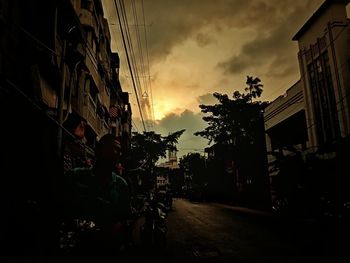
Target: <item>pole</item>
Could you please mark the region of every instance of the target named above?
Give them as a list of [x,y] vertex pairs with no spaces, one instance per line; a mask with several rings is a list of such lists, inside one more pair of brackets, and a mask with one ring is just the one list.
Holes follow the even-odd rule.
[[[61,82],[58,99],[57,119],[60,126],[63,124],[63,108],[64,104],[65,86],[66,73],[65,66],[65,62],[66,44],[66,40],[63,40],[63,45],[61,59],[60,67],[61,69]],[[61,158],[62,150],[62,136],[63,132],[61,127],[58,128],[57,143],[57,154],[59,158]]]

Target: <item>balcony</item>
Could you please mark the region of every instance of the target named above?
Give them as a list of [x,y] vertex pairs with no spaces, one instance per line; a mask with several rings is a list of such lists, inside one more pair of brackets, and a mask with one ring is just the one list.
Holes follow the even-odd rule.
[[101,87],[102,80],[100,75],[97,70],[97,63],[95,57],[89,52],[87,52],[87,55],[85,59],[85,64],[95,84],[99,91],[100,92],[102,92]]
[[109,133],[109,127],[105,120],[101,119],[99,119],[99,134],[103,135]]
[[85,9],[81,9],[80,12],[79,17],[80,21],[83,26],[88,26],[92,28],[93,28],[94,24],[93,23],[93,15],[90,11]]
[[110,128],[106,121],[98,117],[96,119],[96,131],[95,129],[96,133],[100,136],[104,136],[102,135],[109,133]]
[[96,36],[98,36],[98,30],[97,23],[94,16],[92,12],[88,10],[82,8],[80,11],[79,18],[82,25],[85,26],[92,28],[94,31]]
[[88,96],[88,105],[87,116],[87,120],[89,124],[95,132],[97,134],[99,134],[99,128],[98,121],[96,113],[96,105],[90,96]]

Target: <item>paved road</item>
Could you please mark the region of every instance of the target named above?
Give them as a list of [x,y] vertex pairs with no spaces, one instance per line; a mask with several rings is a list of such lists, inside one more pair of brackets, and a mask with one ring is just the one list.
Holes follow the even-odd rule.
[[[170,213],[167,222],[169,227],[167,248],[163,260],[167,262],[259,262],[300,262],[304,261],[321,262],[350,262],[347,250],[350,250],[349,232],[337,226],[329,226],[312,221],[282,220],[271,215],[214,203],[193,203],[183,199],[176,199],[174,203],[174,211]],[[339,259],[345,257],[344,261]]]
[[174,199],[174,211],[169,213],[167,223],[169,229],[167,237],[168,241],[165,250],[151,254],[139,247],[130,251],[128,261],[139,261],[164,262],[184,263],[195,262],[350,262],[349,252],[350,246],[350,230],[342,226],[322,223],[311,220],[282,219],[267,213],[259,212],[252,210],[214,203],[195,203],[182,199]]

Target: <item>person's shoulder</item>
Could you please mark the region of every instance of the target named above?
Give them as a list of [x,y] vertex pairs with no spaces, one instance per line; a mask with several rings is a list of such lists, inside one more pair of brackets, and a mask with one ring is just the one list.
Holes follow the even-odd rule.
[[121,176],[117,174],[114,172],[112,172],[112,176],[114,180],[117,184],[122,184],[126,186],[128,185],[127,181]]

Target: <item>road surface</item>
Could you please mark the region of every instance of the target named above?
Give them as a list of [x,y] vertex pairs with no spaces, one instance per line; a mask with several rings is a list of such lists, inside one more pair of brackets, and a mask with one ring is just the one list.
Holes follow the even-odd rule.
[[[166,249],[162,251],[156,251],[152,258],[152,262],[286,262],[350,262],[347,250],[350,248],[349,236],[349,229],[345,230],[339,226],[325,224],[311,220],[282,219],[267,213],[215,203],[196,203],[183,199],[174,199],[174,209],[168,214],[167,223],[169,229]],[[141,251],[133,251],[133,256],[139,259],[145,259]]]

